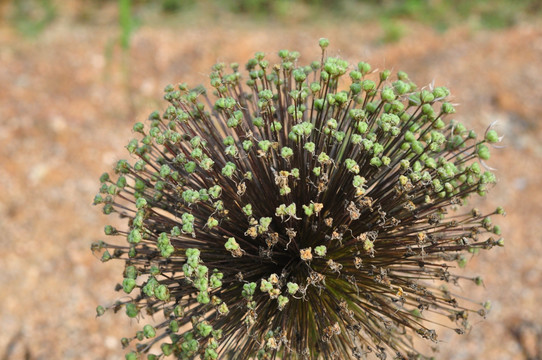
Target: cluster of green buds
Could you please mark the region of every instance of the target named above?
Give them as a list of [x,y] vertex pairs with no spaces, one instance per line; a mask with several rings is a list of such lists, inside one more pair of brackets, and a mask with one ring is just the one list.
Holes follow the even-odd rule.
[[94,204],[103,206],[103,212],[129,219],[125,230],[106,225],[104,234],[125,240],[95,243],[91,246],[104,262],[115,259],[126,262],[123,282],[116,288],[124,293],[113,305],[97,307],[98,315],[123,309],[127,316],[141,321],[161,312],[155,324],[146,324],[135,335],[120,342],[129,349],[126,359],[161,359],[170,356],[181,359],[359,359],[371,356],[382,359],[390,355],[398,359],[423,358],[413,344],[414,335],[437,342],[437,335],[431,324],[443,324],[462,334],[469,326],[469,313],[486,316],[490,304],[456,298],[454,287],[466,279],[482,285],[480,276],[471,278],[451,271],[465,265],[470,255],[502,244],[501,232],[490,216],[505,214],[501,207],[486,215],[475,209],[462,211],[471,193],[486,196],[497,178],[488,170],[489,148],[501,140],[491,127],[482,137],[450,117],[455,111],[445,87],[418,87],[404,72],[374,71],[368,63],[351,64],[340,58],[327,56],[328,40],[320,39],[321,59],[301,66],[299,52],[280,50],[278,64],[272,65],[261,52],[245,64],[248,75],[242,75],[238,64],[216,64],[210,76],[212,90],[180,84],[165,87],[166,111],[151,113],[147,125],[136,123],[133,128],[138,137],[126,145],[133,161],[120,160],[114,169],[115,177],[104,173]]

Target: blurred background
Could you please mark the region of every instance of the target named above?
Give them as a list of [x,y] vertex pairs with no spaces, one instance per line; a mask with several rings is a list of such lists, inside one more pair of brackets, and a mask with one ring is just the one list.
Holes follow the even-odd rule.
[[455,118],[482,133],[492,122],[503,136],[504,149],[494,149],[488,164],[495,169],[499,182],[486,201],[472,200],[476,206],[488,211],[501,204],[507,211],[507,217],[499,219],[507,246],[482,253],[471,260],[463,273],[483,275],[484,287],[464,283],[462,291],[468,297],[493,303],[493,309],[486,321],[472,318],[474,326],[468,335],[460,336],[450,331],[441,331],[438,359],[542,359],[542,343],[542,127],[542,2],[538,0],[339,0],[335,1],[315,0],[132,0],[0,0],[0,329],[0,359],[124,359],[119,337],[132,335],[137,327],[122,313],[95,318],[95,305],[111,303],[120,296],[113,288],[121,278],[122,263],[102,263],[89,252],[90,243],[103,238],[103,226],[116,220],[108,218],[91,205],[101,172],[109,171],[117,160],[128,156],[124,147],[131,137],[132,123],[144,120],[151,111],[165,108],[161,90],[169,83],[207,84],[210,67],[217,61],[243,63],[257,51],[265,51],[273,61],[279,48],[301,51],[303,63],[319,56],[318,38],[327,37],[332,41],[327,53],[355,62],[366,60],[375,68],[405,71],[420,85],[433,83],[451,88],[458,111]]

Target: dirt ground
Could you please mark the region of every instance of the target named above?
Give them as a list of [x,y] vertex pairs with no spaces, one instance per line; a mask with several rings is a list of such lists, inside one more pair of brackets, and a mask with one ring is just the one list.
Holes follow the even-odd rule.
[[112,302],[120,295],[112,290],[121,277],[121,262],[103,264],[89,252],[90,243],[103,237],[103,226],[113,221],[91,205],[101,172],[110,170],[115,161],[128,155],[123,147],[131,137],[131,124],[144,119],[152,110],[165,108],[160,93],[165,85],[184,81],[194,85],[208,82],[205,75],[216,61],[244,63],[256,50],[274,54],[283,47],[300,51],[306,62],[319,55],[318,38],[327,37],[331,40],[330,53],[354,61],[364,60],[381,69],[404,70],[419,84],[448,85],[459,105],[456,118],[482,132],[495,120],[497,130],[504,135],[504,149],[493,150],[489,165],[495,168],[499,183],[487,201],[476,204],[487,211],[499,205],[505,206],[507,217],[499,219],[507,246],[482,253],[471,261],[464,273],[483,275],[485,287],[463,286],[466,297],[493,301],[493,310],[485,321],[474,319],[474,326],[468,335],[459,336],[450,331],[441,331],[439,359],[535,359],[536,335],[542,337],[542,223],[542,124],[542,31],[535,25],[525,24],[499,31],[473,30],[463,26],[439,35],[427,28],[413,26],[399,43],[378,45],[379,30],[365,24],[261,26],[239,22],[227,27],[212,24],[140,28],[134,35],[129,53],[124,55],[115,42],[119,33],[115,26],[76,25],[58,22],[35,39],[25,39],[0,25],[0,318],[0,356],[8,359],[123,359],[119,338],[132,335],[136,327],[121,313],[95,319],[95,306]]

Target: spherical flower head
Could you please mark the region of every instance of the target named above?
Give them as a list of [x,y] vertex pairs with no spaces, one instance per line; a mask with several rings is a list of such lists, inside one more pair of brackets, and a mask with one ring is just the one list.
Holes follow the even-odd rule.
[[[124,229],[105,226],[105,235],[121,237],[125,241],[93,244],[92,249],[100,253],[102,261],[121,260],[127,265],[117,289],[124,294],[113,305],[97,307],[99,317],[112,308],[140,321],[142,327],[133,338],[123,338],[122,345],[131,349],[126,358],[172,356],[181,359],[359,359],[370,353],[379,358],[423,358],[413,346],[414,335],[437,342],[437,335],[431,326],[438,322],[464,333],[471,311],[485,317],[489,305],[455,298],[453,287],[468,278],[453,271],[464,266],[471,253],[503,244],[500,228],[489,215],[504,215],[502,207],[487,215],[476,209],[462,210],[470,194],[486,195],[497,179],[483,168],[491,146],[501,139],[494,130],[488,130],[482,140],[460,123],[446,119],[456,111],[448,101],[449,91],[443,87],[419,89],[402,71],[395,78],[389,70],[375,73],[365,61],[353,66],[341,58],[325,56],[329,41],[320,38],[321,60],[302,66],[299,53],[281,49],[278,64],[271,66],[262,52],[249,60],[242,75],[237,64],[216,64],[210,76],[212,90],[167,85],[164,97],[170,104],[163,113],[152,112],[146,126],[138,122],[133,129],[140,136],[127,144],[133,161],[120,160],[114,170],[116,177],[104,173],[94,204],[103,204],[103,212],[129,219]],[[482,285],[480,276],[469,279]]]

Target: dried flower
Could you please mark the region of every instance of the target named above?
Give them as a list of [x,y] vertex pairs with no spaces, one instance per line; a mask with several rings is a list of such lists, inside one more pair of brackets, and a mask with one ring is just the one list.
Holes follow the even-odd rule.
[[[126,145],[135,162],[120,160],[115,168],[115,179],[104,173],[95,203],[103,205],[104,214],[115,213],[130,220],[125,231],[106,225],[105,234],[124,237],[127,244],[98,242],[92,246],[104,261],[119,259],[126,262],[123,281],[117,288],[126,294],[112,306],[96,308],[99,316],[109,309],[120,310],[144,323],[141,331],[121,341],[124,346],[137,343],[126,359],[135,359],[145,352],[150,360],[172,355],[180,359],[348,359],[361,359],[371,353],[378,358],[422,358],[412,344],[412,335],[438,341],[431,324],[452,322],[459,334],[468,326],[468,314],[475,311],[484,317],[490,305],[456,300],[448,286],[466,278],[449,271],[465,265],[468,254],[503,244],[498,226],[492,224],[491,214],[505,214],[501,207],[487,216],[476,210],[460,212],[470,194],[485,195],[496,176],[479,165],[489,158],[489,146],[501,139],[493,129],[480,139],[459,122],[445,120],[455,110],[444,87],[418,89],[403,71],[393,80],[388,69],[376,74],[365,61],[353,66],[340,58],[326,57],[327,39],[321,39],[322,59],[304,67],[298,64],[299,52],[279,51],[280,63],[272,66],[261,52],[247,63],[248,78],[244,79],[234,63],[229,72],[224,64],[216,64],[210,76],[212,95],[203,88],[189,89],[186,84],[166,86],[164,98],[171,104],[163,114],[152,112],[147,127],[137,122],[133,131],[141,135]],[[163,313],[163,320],[154,325],[145,323],[156,313]],[[482,285],[480,276],[469,280]]]

